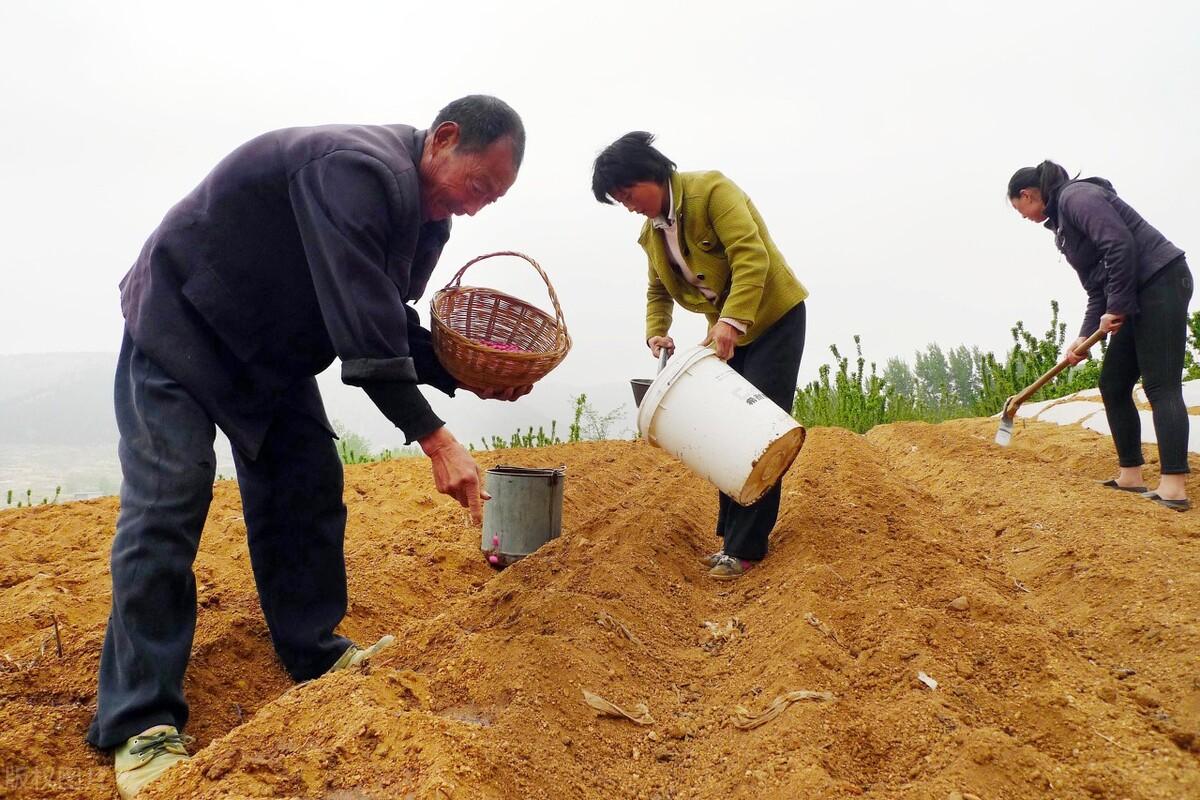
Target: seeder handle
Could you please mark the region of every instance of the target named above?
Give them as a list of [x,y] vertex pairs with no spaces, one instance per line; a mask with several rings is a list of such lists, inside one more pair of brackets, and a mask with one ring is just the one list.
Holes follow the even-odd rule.
[[[1047,383],[1069,366],[1069,362],[1064,358],[1047,371],[1034,382],[1012,398],[1007,404],[1003,412],[1005,416],[1012,416],[1018,407],[1024,403]],[[1098,330],[1074,350],[1075,354],[1083,355],[1106,335]]]

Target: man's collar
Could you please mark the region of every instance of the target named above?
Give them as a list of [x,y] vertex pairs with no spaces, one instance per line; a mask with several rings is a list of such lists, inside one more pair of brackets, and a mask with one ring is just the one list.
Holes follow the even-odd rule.
[[[412,135],[412,149],[410,152],[410,158],[413,164],[417,177],[419,187],[421,184],[420,167],[426,140],[429,131],[414,129]],[[417,211],[419,218],[424,221],[423,200],[420,195],[420,191],[417,192],[417,201],[418,207]],[[449,228],[447,225],[447,238]]]

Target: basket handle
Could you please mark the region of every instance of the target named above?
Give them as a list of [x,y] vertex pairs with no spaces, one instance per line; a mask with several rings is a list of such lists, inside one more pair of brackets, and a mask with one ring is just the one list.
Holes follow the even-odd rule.
[[557,325],[563,336],[568,335],[564,317],[557,294],[548,276],[536,261],[527,255],[516,251],[499,251],[478,256],[470,260],[462,267],[458,271],[443,289],[457,288],[461,286],[462,277],[468,268],[480,261],[499,256],[514,256],[524,259],[535,269],[546,285],[555,312]]

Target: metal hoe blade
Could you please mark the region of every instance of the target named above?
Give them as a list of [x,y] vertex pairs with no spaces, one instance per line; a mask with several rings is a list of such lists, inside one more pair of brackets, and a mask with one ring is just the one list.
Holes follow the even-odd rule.
[[1010,396],[1004,402],[1002,409],[1000,425],[995,437],[995,443],[1002,447],[1006,447],[1010,444],[1013,432],[1015,415],[1018,404],[1013,402],[1017,396]]
[[1008,447],[1012,438],[1014,423],[1013,417],[1009,416],[1003,416],[995,437],[995,443],[1002,447]]

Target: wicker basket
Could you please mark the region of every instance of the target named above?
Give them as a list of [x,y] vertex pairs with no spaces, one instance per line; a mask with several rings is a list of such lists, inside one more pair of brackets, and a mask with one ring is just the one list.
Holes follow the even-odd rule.
[[[558,297],[547,275],[533,258],[511,250],[481,255],[465,264],[444,288],[435,293],[431,302],[432,336],[435,353],[446,370],[464,386],[475,389],[503,389],[533,384],[554,369],[568,353],[571,345]],[[498,256],[516,256],[529,262],[546,284],[555,313],[553,318],[536,307],[510,295],[488,288],[461,285],[463,275],[468,268],[480,261]],[[504,351],[489,347],[477,340],[486,340],[520,347],[520,351]]]

